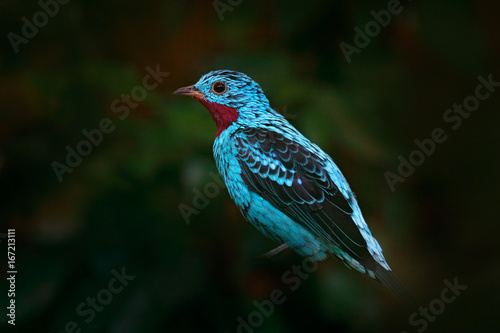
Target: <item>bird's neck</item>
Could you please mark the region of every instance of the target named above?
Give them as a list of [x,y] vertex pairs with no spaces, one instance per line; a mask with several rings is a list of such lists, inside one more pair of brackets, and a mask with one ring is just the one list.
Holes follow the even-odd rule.
[[213,102],[208,101],[204,99],[198,99],[208,110],[217,126],[217,130],[216,137],[217,137],[226,129],[231,125],[238,120],[239,114],[238,110],[234,108],[228,106]]

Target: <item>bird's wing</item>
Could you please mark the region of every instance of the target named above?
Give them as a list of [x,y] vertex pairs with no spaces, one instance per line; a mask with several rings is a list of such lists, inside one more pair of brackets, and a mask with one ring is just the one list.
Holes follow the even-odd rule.
[[344,197],[325,167],[326,160],[319,157],[299,143],[288,139],[278,132],[259,128],[245,128],[236,137],[236,153],[241,169],[241,176],[248,187],[296,222],[304,226],[327,244],[335,245],[354,259],[364,263],[369,262],[373,260],[367,249],[367,244],[352,217],[353,211],[348,199]]

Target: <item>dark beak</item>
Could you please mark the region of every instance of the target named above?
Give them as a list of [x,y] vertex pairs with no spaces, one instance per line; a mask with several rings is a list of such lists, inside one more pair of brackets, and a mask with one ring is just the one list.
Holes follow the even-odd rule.
[[205,97],[205,95],[193,86],[188,86],[180,88],[173,92],[174,95],[182,95],[200,99]]

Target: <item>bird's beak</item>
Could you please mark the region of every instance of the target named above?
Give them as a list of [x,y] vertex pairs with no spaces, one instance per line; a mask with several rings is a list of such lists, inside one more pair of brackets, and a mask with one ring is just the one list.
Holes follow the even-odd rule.
[[194,98],[201,99],[205,97],[205,95],[193,86],[188,86],[180,88],[173,92],[174,95],[180,95],[189,96]]

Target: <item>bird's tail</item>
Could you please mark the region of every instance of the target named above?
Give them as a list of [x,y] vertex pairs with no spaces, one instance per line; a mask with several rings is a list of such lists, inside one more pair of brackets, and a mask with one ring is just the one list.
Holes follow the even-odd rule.
[[418,305],[410,294],[403,286],[397,278],[392,271],[386,269],[379,265],[377,267],[374,273],[377,280],[389,289],[408,309],[408,310],[413,311],[417,309]]

